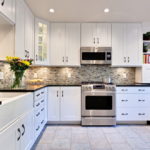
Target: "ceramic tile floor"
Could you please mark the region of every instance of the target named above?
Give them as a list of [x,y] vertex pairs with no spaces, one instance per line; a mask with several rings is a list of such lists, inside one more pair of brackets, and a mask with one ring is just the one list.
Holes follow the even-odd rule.
[[71,126],[47,126],[40,139],[38,143],[33,149],[36,150],[150,150],[150,126],[146,126],[142,125],[138,126],[123,126],[119,125],[121,126],[111,127],[91,127]]

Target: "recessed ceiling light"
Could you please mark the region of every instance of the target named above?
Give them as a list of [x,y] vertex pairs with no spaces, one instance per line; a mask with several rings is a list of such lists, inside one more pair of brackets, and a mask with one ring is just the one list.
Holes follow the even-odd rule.
[[105,8],[104,11],[106,13],[108,13],[110,11],[109,8]]
[[49,10],[50,13],[54,13],[56,11],[52,8],[50,9]]

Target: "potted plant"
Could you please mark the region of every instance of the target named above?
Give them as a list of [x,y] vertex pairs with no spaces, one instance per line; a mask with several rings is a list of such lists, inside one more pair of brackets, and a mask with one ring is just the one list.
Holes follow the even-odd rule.
[[30,59],[25,60],[18,57],[11,57],[7,56],[6,59],[10,65],[10,70],[12,70],[14,72],[15,78],[11,87],[12,88],[19,88],[21,84],[21,83],[25,70],[29,68],[32,63],[32,61],[34,60]]

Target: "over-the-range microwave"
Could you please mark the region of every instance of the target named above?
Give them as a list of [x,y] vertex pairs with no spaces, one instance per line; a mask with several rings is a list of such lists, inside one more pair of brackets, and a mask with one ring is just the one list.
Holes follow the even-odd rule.
[[111,52],[112,48],[110,47],[81,47],[81,64],[111,64]]

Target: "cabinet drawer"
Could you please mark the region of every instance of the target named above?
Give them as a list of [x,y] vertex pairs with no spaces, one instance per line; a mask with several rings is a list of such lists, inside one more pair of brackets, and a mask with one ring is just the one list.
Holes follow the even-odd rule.
[[150,109],[150,94],[118,94],[116,95],[117,107],[134,107],[132,108],[137,107],[149,107]]
[[117,87],[116,90],[117,93],[134,93],[138,94],[143,93],[150,93],[150,88],[148,87]]
[[117,111],[117,121],[145,121],[150,119],[150,111],[149,111],[150,109],[146,108],[147,109],[143,108],[118,108]]
[[44,87],[43,89],[39,90],[34,93],[34,97],[35,101],[36,101],[40,99],[45,97],[45,92],[46,94],[45,89]]

